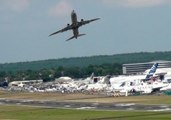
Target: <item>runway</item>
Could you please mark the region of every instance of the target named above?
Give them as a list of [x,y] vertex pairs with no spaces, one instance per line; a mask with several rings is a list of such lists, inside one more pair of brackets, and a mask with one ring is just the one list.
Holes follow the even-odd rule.
[[72,102],[54,101],[45,101],[39,100],[41,101],[33,100],[25,100],[17,99],[13,100],[7,99],[0,99],[0,104],[17,105],[22,105],[37,106],[42,107],[55,108],[59,108],[76,109],[83,109],[100,110],[130,110],[147,111],[171,111],[171,106],[167,105],[143,105],[132,103],[97,103],[79,102]]

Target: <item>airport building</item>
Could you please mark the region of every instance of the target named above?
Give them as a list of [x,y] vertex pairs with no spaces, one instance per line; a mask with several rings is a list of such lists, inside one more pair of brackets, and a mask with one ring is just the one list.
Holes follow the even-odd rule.
[[124,63],[122,67],[123,73],[123,74],[127,75],[134,74],[141,74],[146,70],[151,68],[154,63],[159,63],[158,69],[159,68],[171,68],[171,61],[151,61],[153,62],[139,63],[125,64]]

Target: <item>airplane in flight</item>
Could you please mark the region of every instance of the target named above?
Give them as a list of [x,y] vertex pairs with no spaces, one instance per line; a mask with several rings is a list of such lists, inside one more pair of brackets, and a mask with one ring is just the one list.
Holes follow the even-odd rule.
[[78,20],[77,22],[77,15],[75,11],[73,10],[71,14],[71,19],[72,23],[71,24],[67,24],[67,27],[64,28],[60,30],[49,35],[50,36],[60,33],[70,30],[74,31],[73,32],[73,36],[66,40],[67,41],[72,40],[70,39],[76,38],[76,39],[81,36],[86,35],[84,34],[79,34],[79,27],[82,27],[80,26],[85,25],[89,23],[100,19],[101,18],[90,19],[92,20],[87,20],[81,19],[80,23]]

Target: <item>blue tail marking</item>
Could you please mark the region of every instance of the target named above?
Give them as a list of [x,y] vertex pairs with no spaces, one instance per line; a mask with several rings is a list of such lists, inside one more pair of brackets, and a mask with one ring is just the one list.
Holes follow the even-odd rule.
[[145,80],[146,79],[150,79],[150,77],[152,77],[154,73],[155,73],[157,68],[158,68],[158,63],[155,63],[151,68],[147,75],[146,76]]

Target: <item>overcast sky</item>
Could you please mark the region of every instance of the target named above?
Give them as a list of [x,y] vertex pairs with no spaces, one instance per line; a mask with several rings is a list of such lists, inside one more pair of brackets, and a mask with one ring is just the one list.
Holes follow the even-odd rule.
[[[0,63],[18,62],[40,60],[62,58],[76,57],[98,55],[107,55],[125,53],[140,52],[169,51],[171,50],[171,0],[0,0]],[[70,15],[72,10],[75,10],[79,21],[82,19],[90,19],[100,17],[100,20],[89,24],[80,28],[79,32],[86,35],[68,42],[64,41],[72,36],[72,30],[49,37],[48,35],[64,27],[69,23],[71,23]]]

